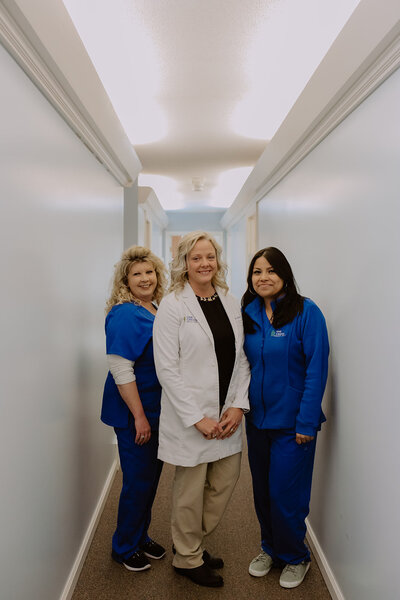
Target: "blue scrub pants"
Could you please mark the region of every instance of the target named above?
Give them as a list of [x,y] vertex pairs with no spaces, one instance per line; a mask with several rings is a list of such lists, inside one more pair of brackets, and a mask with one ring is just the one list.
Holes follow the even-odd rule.
[[117,527],[112,540],[112,547],[115,554],[119,556],[121,560],[130,558],[143,544],[150,540],[148,533],[151,517],[151,512],[163,464],[157,457],[158,443],[158,431],[152,431],[150,441],[140,446],[135,443],[136,430],[135,430],[133,418],[128,428],[114,428],[117,436],[120,460],[123,477],[123,483],[119,503]]
[[305,519],[308,514],[316,443],[316,437],[310,443],[298,445],[296,441],[295,432],[290,430],[259,429],[247,421],[248,456],[252,476],[255,507],[261,530],[261,547],[278,565],[295,564],[310,560],[310,553],[304,542],[306,531]]

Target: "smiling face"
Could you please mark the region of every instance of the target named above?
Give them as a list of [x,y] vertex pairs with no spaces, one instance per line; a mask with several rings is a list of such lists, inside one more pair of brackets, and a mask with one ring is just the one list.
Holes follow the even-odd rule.
[[255,292],[265,300],[271,300],[279,296],[279,294],[282,290],[285,282],[277,274],[272,266],[265,257],[261,256],[255,261],[252,276],[252,285]]
[[194,246],[188,255],[187,259],[188,279],[196,294],[198,289],[199,294],[212,291],[212,279],[217,272],[218,268],[216,252],[212,243],[208,240],[204,239],[200,239]]
[[153,264],[148,261],[141,262],[140,260],[132,264],[129,271],[127,279],[128,279],[128,286],[134,297],[143,302],[150,302],[153,298],[157,283],[157,276]]

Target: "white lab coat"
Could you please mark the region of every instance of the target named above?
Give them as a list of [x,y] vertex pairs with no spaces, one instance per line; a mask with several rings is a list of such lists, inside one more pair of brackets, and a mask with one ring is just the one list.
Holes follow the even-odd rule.
[[[234,435],[224,440],[207,440],[193,425],[206,416],[218,421],[220,417],[218,365],[214,345],[213,335],[197,299],[190,285],[186,283],[184,289],[176,295],[173,291],[161,301],[154,323],[153,333],[154,355],[157,374],[162,387],[161,408],[158,455],[161,460],[175,465],[190,466],[216,461],[241,451],[242,445],[242,426],[238,428]],[[227,294],[221,289],[216,289],[233,328],[235,339],[236,357],[223,411],[232,406],[249,410],[248,389],[250,377],[249,366],[243,350],[243,327],[239,303],[231,294]]]

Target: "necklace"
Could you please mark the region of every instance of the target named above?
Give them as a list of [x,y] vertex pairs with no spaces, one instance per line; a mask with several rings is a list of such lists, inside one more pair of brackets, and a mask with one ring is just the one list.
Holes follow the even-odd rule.
[[135,306],[139,306],[143,308],[153,314],[155,314],[156,310],[157,310],[152,301],[148,303],[147,301],[146,303],[135,297],[133,297],[133,303]]
[[196,295],[198,299],[199,300],[205,302],[211,302],[217,299],[218,298],[218,294],[216,291],[212,296],[208,297],[204,297],[198,296]]

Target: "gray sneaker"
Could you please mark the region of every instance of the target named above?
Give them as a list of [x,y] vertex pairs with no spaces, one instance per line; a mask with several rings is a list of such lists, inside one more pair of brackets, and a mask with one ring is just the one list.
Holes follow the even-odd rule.
[[279,582],[282,588],[294,588],[300,585],[304,579],[306,574],[310,567],[310,562],[303,562],[293,565],[288,563],[284,568],[281,575]]
[[270,570],[273,564],[273,560],[270,555],[269,555],[262,550],[260,554],[252,560],[249,566],[249,572],[252,576],[259,577],[265,576]]

